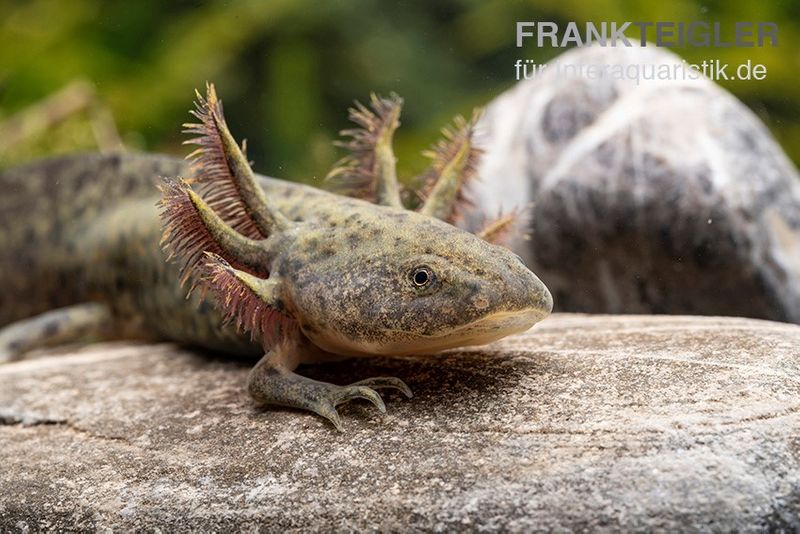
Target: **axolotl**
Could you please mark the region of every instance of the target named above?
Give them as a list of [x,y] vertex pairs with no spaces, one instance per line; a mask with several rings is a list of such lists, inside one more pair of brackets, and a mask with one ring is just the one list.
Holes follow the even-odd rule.
[[470,137],[475,122],[461,121],[434,150],[429,184],[417,211],[404,208],[390,141],[399,121],[400,98],[372,100],[372,109],[360,105],[350,113],[361,128],[344,132],[353,139],[344,145],[352,152],[332,174],[371,193],[372,201],[257,175],[228,129],[213,84],[205,97],[197,94],[196,123],[185,125],[199,148],[186,160],[145,154],[75,155],[58,157],[0,173],[0,288],[0,361],[18,358],[33,349],[86,339],[162,339],[225,351],[262,356],[249,375],[248,392],[258,404],[298,407],[323,416],[339,429],[343,428],[336,406],[353,399],[367,399],[384,413],[385,405],[377,390],[390,387],[411,396],[408,386],[396,377],[376,377],[341,386],[313,380],[293,372],[299,364],[353,356],[430,354],[456,347],[484,344],[530,328],[552,311],[552,297],[542,281],[511,250],[487,241],[492,234],[475,235],[444,222],[455,213],[466,177],[473,171],[477,152]]

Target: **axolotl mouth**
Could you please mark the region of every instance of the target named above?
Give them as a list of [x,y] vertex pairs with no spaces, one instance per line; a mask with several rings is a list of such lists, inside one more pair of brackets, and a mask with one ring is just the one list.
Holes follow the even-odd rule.
[[533,326],[549,315],[552,310],[553,302],[549,291],[545,290],[540,306],[518,311],[502,311],[493,313],[445,333],[422,337],[418,340],[383,346],[378,349],[380,353],[398,355],[408,355],[430,353],[434,353],[453,348],[484,345],[498,340],[510,335],[527,331]]

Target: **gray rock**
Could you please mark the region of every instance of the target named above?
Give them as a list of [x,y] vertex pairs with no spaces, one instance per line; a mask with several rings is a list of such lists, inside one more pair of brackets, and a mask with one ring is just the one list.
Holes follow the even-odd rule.
[[464,530],[604,529],[759,530],[769,527],[800,529],[800,415],[800,326],[734,318],[556,315],[531,331],[484,348],[463,350],[427,358],[377,358],[308,367],[307,375],[342,383],[376,374],[398,375],[409,383],[417,396],[408,401],[392,395],[385,417],[364,403],[343,407],[348,432],[339,434],[320,418],[290,410],[261,411],[251,406],[242,389],[250,363],[184,351],[169,345],[111,344],[0,366],[0,530],[153,529],[176,530],[282,529],[323,530]]
[[[479,171],[483,178],[473,194],[482,213],[490,214],[534,201],[530,242],[518,241],[513,246],[553,292],[557,310],[620,313],[675,313],[749,316],[800,323],[800,178],[797,171],[759,119],[729,93],[707,79],[673,81],[598,79],[559,77],[556,70],[547,70],[537,79],[521,83],[491,104],[484,120],[488,152]],[[671,68],[682,63],[678,56],[658,48],[580,48],[558,57],[562,65],[656,65]]]

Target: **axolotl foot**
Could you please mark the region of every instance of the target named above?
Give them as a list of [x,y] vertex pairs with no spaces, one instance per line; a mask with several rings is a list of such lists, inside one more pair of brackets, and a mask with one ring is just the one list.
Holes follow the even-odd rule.
[[283,363],[283,359],[271,351],[251,370],[248,382],[249,393],[258,404],[287,406],[311,411],[327,419],[340,431],[344,430],[341,419],[337,411],[337,406],[355,399],[364,399],[375,405],[382,414],[386,412],[385,404],[376,390],[383,389],[394,389],[400,391],[408,398],[413,397],[410,389],[401,379],[390,377],[377,377],[342,386],[315,380],[299,375],[289,370]]

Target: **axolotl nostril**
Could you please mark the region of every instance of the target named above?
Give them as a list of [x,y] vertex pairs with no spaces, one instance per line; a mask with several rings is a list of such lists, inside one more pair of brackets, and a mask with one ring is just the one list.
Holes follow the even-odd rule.
[[[389,388],[412,394],[399,378],[372,378],[344,386],[318,382],[293,373],[298,364],[346,356],[428,354],[455,347],[484,344],[530,328],[550,313],[553,299],[544,284],[509,249],[490,243],[505,223],[491,223],[481,235],[471,234],[443,221],[454,216],[465,178],[473,171],[478,151],[471,145],[472,122],[463,121],[435,151],[430,182],[418,211],[404,209],[394,169],[391,136],[398,123],[399,99],[373,101],[373,113],[361,105],[351,115],[364,129],[351,131],[350,156],[333,174],[371,187],[374,202],[323,192],[310,187],[257,177],[228,130],[212,85],[205,99],[198,95],[197,124],[186,125],[199,148],[192,156],[191,169],[134,155],[94,160],[94,190],[79,160],[5,174],[1,179],[21,191],[40,176],[55,174],[74,191],[52,196],[60,202],[74,194],[71,204],[31,214],[32,232],[11,232],[0,239],[0,246],[24,249],[30,244],[27,234],[46,236],[49,255],[40,256],[37,272],[51,273],[47,280],[27,284],[24,272],[12,260],[2,264],[27,300],[15,303],[18,309],[30,304],[30,312],[60,308],[0,329],[0,356],[70,339],[70,333],[124,336],[131,332],[235,352],[259,352],[264,355],[250,373],[248,390],[256,402],[303,408],[324,416],[341,429],[336,405],[359,397],[385,410],[378,389]],[[170,177],[161,180],[157,209],[150,194],[156,174],[169,176],[188,173],[188,179]],[[53,210],[69,218],[68,224],[42,223]],[[54,282],[71,276],[80,281],[73,288]],[[10,202],[24,203],[22,194]]]

